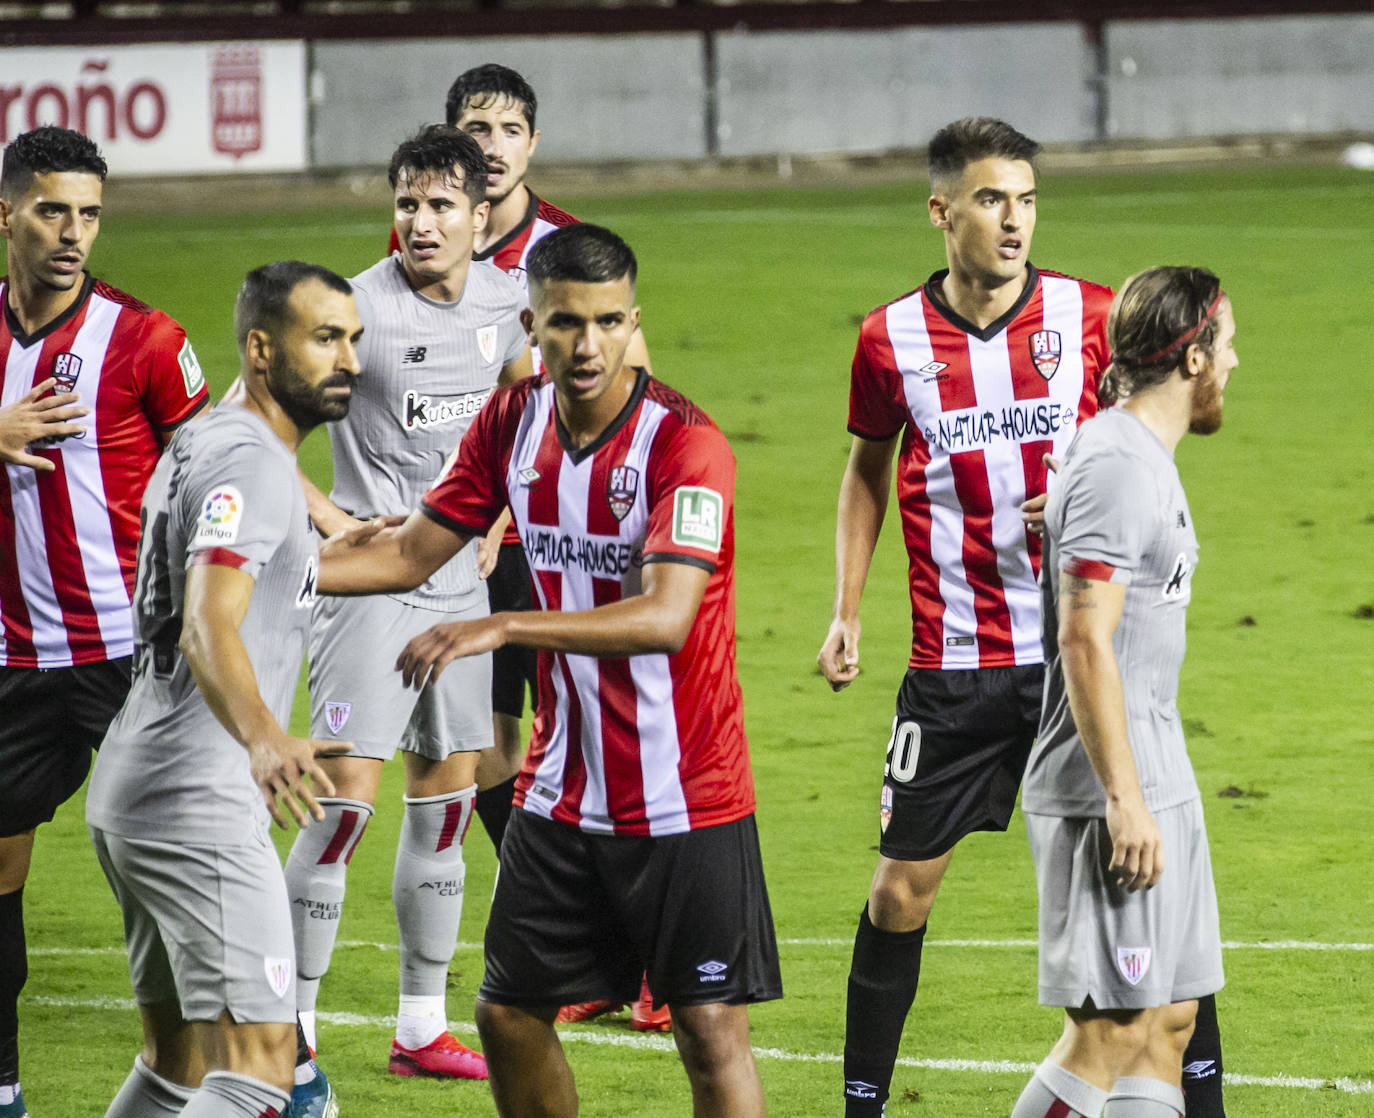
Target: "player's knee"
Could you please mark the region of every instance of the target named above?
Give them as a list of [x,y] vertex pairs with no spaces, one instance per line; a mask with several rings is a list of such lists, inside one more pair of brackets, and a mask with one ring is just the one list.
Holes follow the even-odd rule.
[[875,927],[888,932],[912,932],[925,924],[932,909],[939,887],[939,878],[930,879],[925,875],[917,875],[894,868],[895,863],[880,867],[873,881],[868,901],[869,917]]
[[693,1081],[716,1079],[734,1074],[742,1062],[752,1059],[749,1045],[746,1007],[718,1004],[675,1008],[673,1021],[675,1040],[686,1071]]
[[1162,1007],[1156,1015],[1151,1043],[1162,1049],[1165,1055],[1180,1057],[1186,1048],[1194,1030],[1196,1017],[1197,1003],[1191,1000]]

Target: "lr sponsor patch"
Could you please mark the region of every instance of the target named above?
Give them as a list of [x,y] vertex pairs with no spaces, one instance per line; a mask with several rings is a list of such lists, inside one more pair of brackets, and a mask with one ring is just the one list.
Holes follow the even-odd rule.
[[638,469],[626,466],[617,466],[610,471],[607,484],[607,498],[610,509],[617,521],[623,521],[633,507],[637,496],[639,479]]
[[197,545],[215,545],[232,543],[236,540],[242,520],[244,509],[244,500],[240,491],[232,485],[223,485],[214,489],[204,500],[193,543]]
[[1117,947],[1116,952],[1116,961],[1119,972],[1128,983],[1133,986],[1137,985],[1148,971],[1151,961],[1152,952],[1150,947]]
[[724,502],[720,493],[705,487],[686,486],[676,489],[674,497],[674,512],[671,539],[677,545],[718,551],[723,541]]
[[290,958],[264,957],[264,969],[269,986],[278,998],[284,998],[291,987],[294,973],[294,961]]
[[331,733],[338,734],[347,722],[351,713],[352,702],[325,701],[325,721]]
[[499,327],[495,324],[480,327],[476,329],[476,338],[479,351],[484,361],[490,363],[495,360]]
[[1031,358],[1039,374],[1047,381],[1053,377],[1059,365],[1062,352],[1061,336],[1059,332],[1050,330],[1042,330],[1029,335],[1028,344]]
[[194,397],[204,385],[204,376],[200,365],[188,338],[183,344],[177,358],[183,377],[184,386],[188,397]]

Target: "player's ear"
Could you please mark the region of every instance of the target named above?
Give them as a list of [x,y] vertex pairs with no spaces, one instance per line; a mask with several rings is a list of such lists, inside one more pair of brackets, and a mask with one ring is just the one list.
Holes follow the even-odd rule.
[[486,227],[490,210],[490,202],[485,200],[473,208],[473,226],[475,234],[480,234]]
[[541,133],[537,128],[531,134],[530,138],[528,155],[533,156],[538,145]]
[[1192,343],[1187,347],[1180,371],[1185,380],[1191,379],[1201,374],[1208,367],[1210,356],[1199,343]]
[[253,370],[265,373],[270,364],[272,349],[272,338],[267,331],[260,329],[251,329],[246,337],[244,352],[248,367]]
[[7,240],[11,238],[12,232],[11,225],[12,205],[4,199],[0,197],[0,236]]
[[948,202],[944,195],[939,193],[932,193],[928,200],[928,206],[930,221],[936,228],[945,229],[949,228]]
[[527,307],[521,310],[519,318],[522,326],[528,335],[532,335],[533,331],[533,314],[531,308]]

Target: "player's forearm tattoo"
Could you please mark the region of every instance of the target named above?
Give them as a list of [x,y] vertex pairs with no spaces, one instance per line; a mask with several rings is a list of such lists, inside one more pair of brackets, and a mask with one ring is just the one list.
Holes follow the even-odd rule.
[[1075,610],[1089,610],[1097,608],[1097,602],[1090,597],[1089,592],[1093,581],[1082,576],[1066,575],[1064,585],[1064,591],[1067,595],[1069,600],[1069,608]]

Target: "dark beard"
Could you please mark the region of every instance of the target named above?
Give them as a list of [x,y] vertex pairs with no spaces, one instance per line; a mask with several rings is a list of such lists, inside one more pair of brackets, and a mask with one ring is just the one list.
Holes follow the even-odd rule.
[[351,399],[345,398],[332,400],[325,397],[325,390],[335,387],[353,386],[357,378],[349,373],[336,373],[317,385],[312,385],[296,370],[290,367],[283,355],[274,354],[267,370],[266,382],[269,391],[283,411],[300,430],[308,431],[322,423],[342,419],[347,415]]

